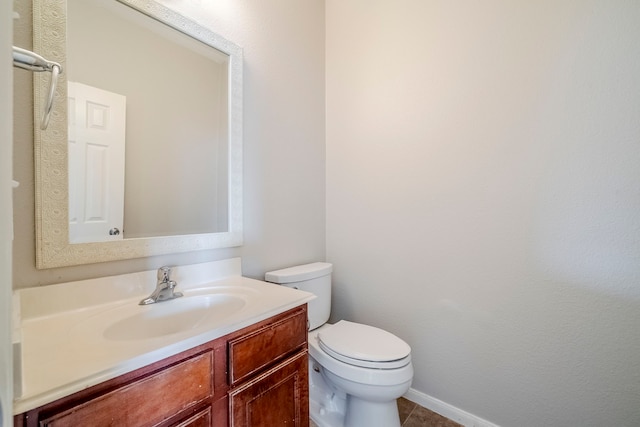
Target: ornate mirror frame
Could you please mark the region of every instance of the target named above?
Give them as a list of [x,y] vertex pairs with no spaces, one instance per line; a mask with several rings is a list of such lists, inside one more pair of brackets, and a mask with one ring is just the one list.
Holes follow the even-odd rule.
[[61,64],[63,68],[56,91],[54,104],[48,128],[42,131],[39,126],[42,116],[42,108],[49,91],[49,73],[34,73],[34,127],[36,266],[41,269],[102,262],[200,250],[240,246],[243,238],[242,227],[243,218],[242,193],[242,89],[243,57],[241,48],[204,27],[161,5],[150,0],[116,0],[177,30],[229,55],[229,202],[229,226],[227,232],[160,237],[127,239],[107,242],[70,244],[69,239],[68,200],[68,180],[67,80],[64,71],[66,64],[66,0],[33,0],[34,50]]

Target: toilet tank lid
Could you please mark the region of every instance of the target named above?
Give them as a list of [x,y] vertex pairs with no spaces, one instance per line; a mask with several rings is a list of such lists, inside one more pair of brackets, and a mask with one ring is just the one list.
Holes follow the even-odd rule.
[[309,280],[327,275],[332,272],[332,263],[317,262],[268,272],[265,275],[265,280],[269,282],[282,284]]

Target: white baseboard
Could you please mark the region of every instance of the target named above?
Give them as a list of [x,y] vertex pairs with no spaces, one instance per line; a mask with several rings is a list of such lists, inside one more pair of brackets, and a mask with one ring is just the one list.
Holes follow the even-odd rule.
[[403,397],[428,409],[456,422],[466,427],[499,427],[499,426],[440,400],[411,388]]

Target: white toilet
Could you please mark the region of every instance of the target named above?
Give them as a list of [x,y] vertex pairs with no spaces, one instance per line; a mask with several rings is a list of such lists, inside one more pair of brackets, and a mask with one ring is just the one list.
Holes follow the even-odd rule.
[[396,399],[403,395],[411,385],[413,374],[409,345],[389,332],[367,325],[344,321],[331,324],[326,323],[329,318],[331,305],[331,280],[332,264],[318,262],[265,273],[265,280],[312,293],[318,297],[308,304],[309,338],[310,417],[320,427],[400,427]]

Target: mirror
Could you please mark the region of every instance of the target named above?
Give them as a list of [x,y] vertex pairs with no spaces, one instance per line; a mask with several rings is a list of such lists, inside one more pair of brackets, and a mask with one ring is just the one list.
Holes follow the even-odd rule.
[[[63,69],[48,130],[35,130],[36,207],[36,244],[38,269],[242,245],[242,50],[234,44],[158,3],[146,0],[34,0],[34,51],[48,54],[63,65]],[[48,83],[47,76],[36,76],[34,83],[34,115],[37,122]],[[104,136],[90,133],[107,129],[123,147],[124,159],[120,162],[111,145],[102,143]],[[121,222],[116,222],[117,214],[105,213],[105,207],[114,207],[119,199]],[[119,196],[107,198],[106,192],[119,186],[123,189]],[[122,19],[115,25],[110,19]],[[95,233],[97,223],[102,229]]]
[[76,243],[174,235],[223,232],[227,230],[227,97],[227,77],[228,55],[210,47],[122,4],[111,0],[67,0],[67,64],[69,195],[70,242]]

